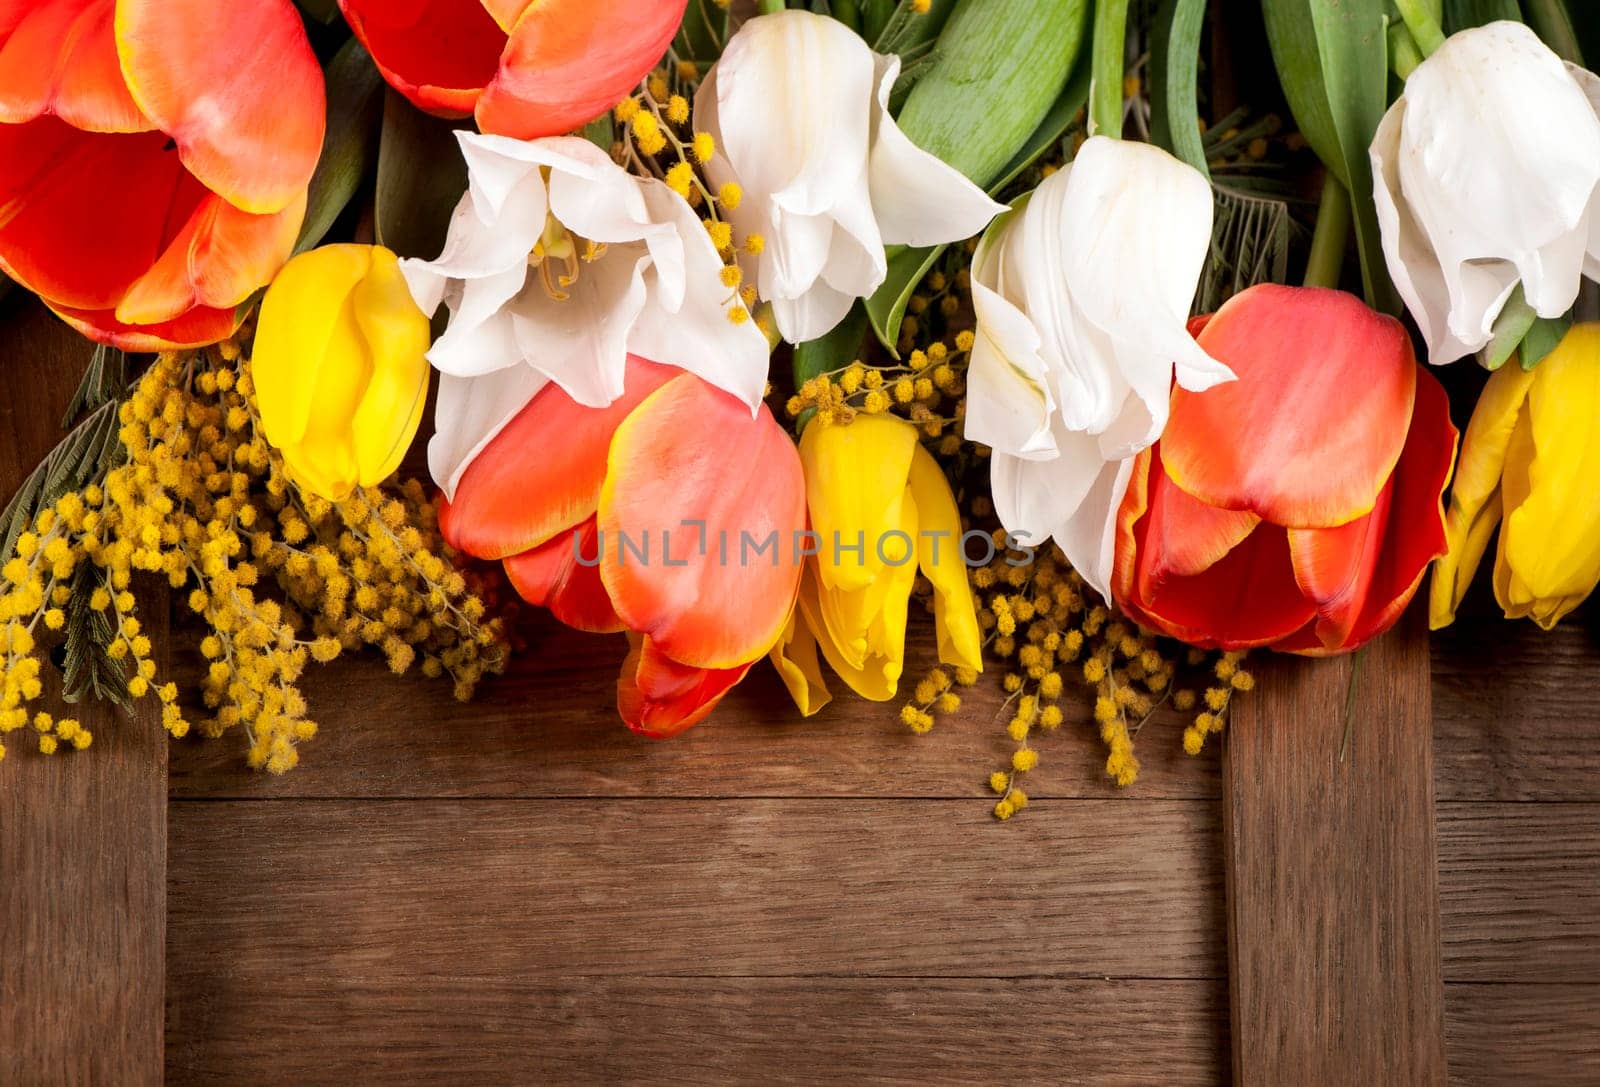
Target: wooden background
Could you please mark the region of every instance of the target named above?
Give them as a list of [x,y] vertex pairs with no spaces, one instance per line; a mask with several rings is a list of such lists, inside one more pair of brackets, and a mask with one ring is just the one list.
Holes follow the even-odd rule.
[[[992,821],[983,778],[1009,755],[992,686],[924,739],[907,735],[890,707],[839,704],[814,722],[799,721],[764,667],[706,724],[667,744],[634,738],[615,721],[610,696],[620,644],[536,626],[530,651],[475,704],[459,708],[438,683],[391,679],[377,660],[346,661],[315,674],[307,691],[324,730],[285,778],[247,772],[237,741],[164,743],[153,720],[95,718],[92,750],[46,760],[16,735],[0,772],[0,1083],[305,1083],[756,1082],[1423,1083],[1500,1084],[1600,1083],[1600,718],[1594,621],[1580,616],[1552,635],[1498,621],[1480,597],[1460,624],[1430,643],[1413,620],[1364,656],[1349,751],[1338,760],[1349,662],[1270,664],[1228,730],[1225,756],[1183,757],[1175,721],[1152,724],[1140,738],[1141,782],[1120,792],[1102,780],[1100,745],[1087,725],[1052,737],[1028,786],[1035,803],[1009,825]],[[47,449],[85,348],[44,313],[13,298],[0,307],[8,329],[7,389],[30,391],[0,403],[0,495]],[[173,636],[172,668],[194,670],[190,629]]]

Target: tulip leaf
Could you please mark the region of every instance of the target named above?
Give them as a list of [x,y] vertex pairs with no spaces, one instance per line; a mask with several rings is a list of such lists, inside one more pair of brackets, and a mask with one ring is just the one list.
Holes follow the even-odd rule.
[[1479,359],[1482,366],[1491,371],[1499,369],[1524,340],[1535,322],[1537,315],[1532,306],[1526,302],[1522,285],[1518,282],[1493,324],[1490,342],[1480,351]]
[[858,300],[840,323],[822,337],[795,345],[793,353],[792,372],[797,390],[806,380],[840,369],[861,358],[861,349],[869,326],[865,306]]
[[1522,21],[1522,14],[1516,0],[1444,0],[1442,25],[1447,35],[1500,20]]
[[1377,220],[1368,148],[1388,105],[1387,0],[1263,0],[1263,12],[1274,61],[1293,115],[1308,143],[1351,195],[1366,301],[1376,309],[1390,313],[1399,312],[1399,299],[1387,275]]
[[1524,370],[1532,370],[1561,342],[1573,324],[1569,314],[1558,318],[1538,318],[1533,322],[1521,344],[1520,363]]
[[[1582,66],[1583,57],[1574,25],[1564,0],[1523,0],[1528,22],[1540,38],[1547,45],[1564,60]],[[1585,0],[1585,6],[1591,5],[1594,0]]]
[[[897,351],[898,332],[908,302],[917,284],[925,277],[944,247],[924,248],[891,247],[888,251],[888,271],[884,282],[866,302],[866,310],[879,340],[893,353]],[[1066,86],[1046,113],[1038,128],[1005,166],[988,190],[995,197],[1036,161],[1058,143],[1082,112],[1088,96],[1089,70],[1087,63],[1080,63]]]
[[297,0],[297,6],[308,16],[315,21],[325,24],[330,24],[340,17],[340,10],[337,0]]
[[1152,142],[1166,149],[1209,179],[1210,173],[1198,124],[1198,57],[1206,5],[1205,0],[1164,0],[1155,18],[1155,32],[1151,37],[1151,104],[1150,133]]
[[326,132],[323,147],[309,187],[306,212],[294,252],[298,253],[315,247],[325,236],[359,188],[373,159],[384,83],[368,52],[353,38],[329,62],[324,73],[327,96]]
[[431,259],[440,253],[452,213],[467,187],[466,167],[452,123],[423,114],[392,89],[385,98],[377,171],[375,203],[375,228],[378,242],[402,256]]

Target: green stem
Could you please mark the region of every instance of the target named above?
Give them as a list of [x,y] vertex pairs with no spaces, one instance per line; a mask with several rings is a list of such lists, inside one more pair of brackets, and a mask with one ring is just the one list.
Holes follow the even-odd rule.
[[1419,51],[1424,58],[1432,54],[1444,41],[1444,35],[1441,27],[1423,0],[1395,0],[1396,5]]
[[859,33],[861,26],[861,14],[856,0],[833,0],[830,6],[830,11],[833,17],[851,29]]
[[1388,37],[1391,69],[1403,82],[1424,59],[1411,35],[1402,23],[1389,26]]
[[1563,0],[1523,0],[1523,6],[1529,24],[1543,41],[1564,60],[1582,66],[1584,61],[1571,17]]
[[758,7],[758,14],[769,14],[783,11],[786,7],[785,0],[760,0]]
[[1099,0],[1095,7],[1091,62],[1091,84],[1089,110],[1089,134],[1121,138],[1123,124],[1123,90],[1128,0]]
[[1337,287],[1340,279],[1347,240],[1351,229],[1352,211],[1348,192],[1331,172],[1326,175],[1320,201],[1304,281],[1305,286]]

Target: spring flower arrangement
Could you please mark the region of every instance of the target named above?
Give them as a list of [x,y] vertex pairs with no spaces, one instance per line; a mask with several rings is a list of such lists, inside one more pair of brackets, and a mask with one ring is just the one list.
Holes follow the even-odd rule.
[[[514,651],[522,608],[630,642],[614,697],[627,728],[662,739],[702,722],[753,668],[775,668],[800,715],[839,711],[836,693],[895,702],[913,732],[960,715],[963,687],[1001,685],[1014,757],[990,777],[1001,819],[1023,808],[1041,733],[1085,723],[1102,735],[1117,784],[1137,777],[1134,737],[1162,706],[1187,715],[1181,743],[1196,754],[1252,683],[1247,652],[1350,653],[1392,626],[1427,578],[1432,624],[1449,623],[1493,540],[1493,591],[1507,615],[1553,626],[1600,582],[1599,438],[1600,84],[1580,51],[1600,18],[1562,0],[1262,0],[1282,113],[1209,115],[1197,63],[1211,25],[1201,0],[760,0],[495,0],[22,0],[0,4],[0,271],[92,341],[61,443],[12,497],[0,522],[0,733],[47,754],[93,743],[89,729],[36,708],[47,686],[72,699],[158,699],[171,734],[242,735],[251,766],[285,772],[318,729],[297,683],[306,668],[364,649],[470,696]],[[192,694],[160,675],[139,612],[165,591],[190,612],[205,670]],[[1489,371],[1460,445],[1439,368],[1471,354]],[[907,629],[929,625],[939,666],[907,676]]]

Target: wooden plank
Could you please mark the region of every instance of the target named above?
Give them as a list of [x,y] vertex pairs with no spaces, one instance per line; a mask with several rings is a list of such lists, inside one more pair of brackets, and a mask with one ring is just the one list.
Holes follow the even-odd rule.
[[1428,644],[1415,609],[1398,630],[1372,643],[1361,657],[1348,746],[1340,758],[1352,664],[1349,658],[1315,662],[1280,659],[1262,662],[1257,696],[1238,703],[1226,736],[1223,771],[1234,1080],[1241,1087],[1297,1082],[1443,1084],[1445,1076],[1441,966],[1435,857]]
[[1450,1080],[1453,1087],[1505,1087],[1509,1084],[1536,1084],[1540,1087],[1589,1087],[1600,1082],[1600,985],[1499,985],[1447,983],[1445,993]]
[[[614,714],[616,672],[626,648],[622,639],[572,633],[543,618],[531,626],[532,643],[505,675],[486,685],[474,703],[455,703],[447,685],[416,677],[394,678],[376,658],[352,658],[310,671],[304,685],[312,712],[324,725],[294,771],[279,778],[247,770],[237,737],[173,744],[171,778],[174,797],[381,797],[737,796],[966,797],[986,811],[988,773],[1008,765],[1014,744],[1006,737],[997,675],[964,693],[965,705],[926,736],[913,736],[898,719],[899,703],[863,703],[838,685],[843,698],[809,721],[800,718],[769,666],[760,663],[707,722],[667,743],[629,734]],[[1037,741],[1042,763],[1026,783],[1030,796],[1124,799],[1203,798],[1220,796],[1219,761],[1214,749],[1194,759],[1182,753],[1180,715],[1160,715],[1140,733],[1141,781],[1119,790],[1103,774],[1105,755],[1086,702],[1073,702],[1068,724]],[[934,663],[930,617],[917,615],[906,674],[914,680]]]
[[[129,719],[95,706],[64,707],[51,698],[39,708],[78,717],[95,737],[87,752],[42,757],[23,733],[12,733],[0,775],[0,991],[0,1083],[160,1083],[162,1066],[166,793],[166,740],[157,713],[144,706]],[[89,345],[39,306],[19,298],[6,306],[5,396],[0,398],[0,495],[9,498],[24,477],[60,437],[59,418],[89,358]],[[158,647],[165,640],[166,610],[152,606],[142,618]]]
[[1515,804],[1451,803],[1439,805],[1439,865],[1445,974],[1452,981],[1509,982],[1600,982],[1600,804]]
[[208,974],[173,980],[170,997],[168,1082],[174,1086],[223,1082],[296,1083],[786,1083],[801,1077],[880,1084],[974,1083],[1217,1084],[1226,1081],[1226,986],[1220,981],[1087,981],[1048,979],[717,978],[431,979],[415,986],[345,977],[280,975],[269,989],[249,989]]
[[1495,800],[1600,801],[1600,699],[1595,698],[1595,679],[1600,662],[1597,634],[1600,609],[1582,608],[1549,633],[1526,621],[1504,621],[1487,584],[1480,584],[1468,597],[1457,623],[1435,634],[1433,664],[1435,712],[1436,780],[1439,800]]
[[505,977],[638,974],[739,976],[896,974],[926,976],[1220,977],[1223,970],[1219,823],[1213,803],[1153,800],[1134,810],[1116,801],[1041,802],[1039,811],[1001,830],[983,808],[954,801],[788,800],[331,801],[174,803],[169,814],[169,969],[178,976],[203,973],[224,963],[236,983],[251,989],[312,964],[334,975],[410,980],[441,976]]

